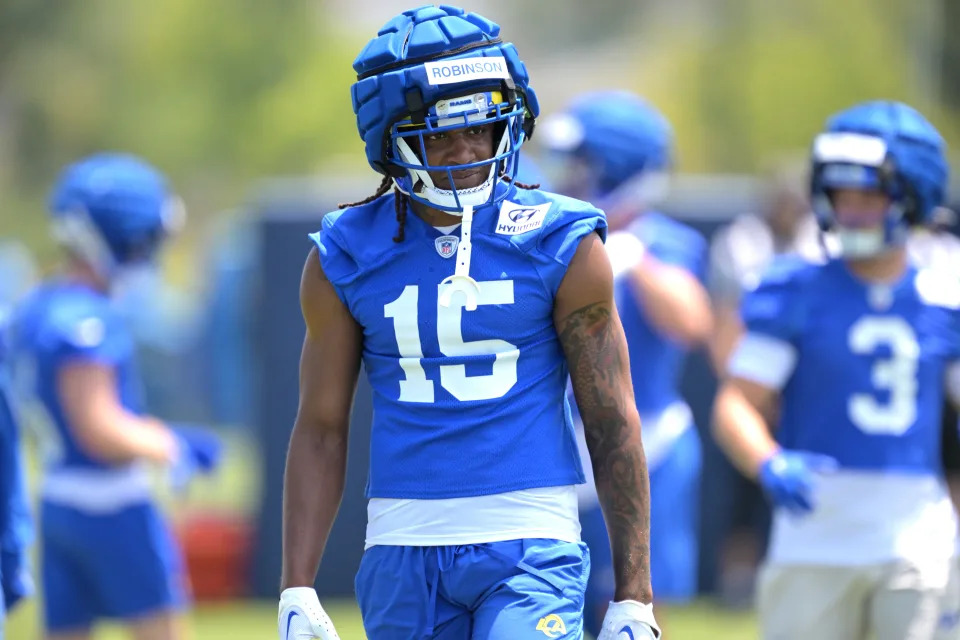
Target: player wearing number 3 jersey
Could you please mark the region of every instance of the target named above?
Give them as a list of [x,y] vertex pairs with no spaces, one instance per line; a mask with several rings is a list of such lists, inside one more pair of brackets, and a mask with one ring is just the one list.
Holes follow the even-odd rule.
[[338,637],[311,587],[342,494],[349,411],[361,361],[373,388],[374,415],[371,441],[366,548],[355,585],[368,639],[512,640],[583,637],[582,611],[590,557],[580,538],[575,485],[584,481],[564,390],[571,376],[587,434],[595,477],[612,542],[617,587],[604,638],[628,634],[638,640],[660,636],[650,608],[648,480],[622,328],[613,301],[613,274],[602,244],[606,227],[604,215],[590,205],[515,182],[519,149],[532,132],[539,105],[514,46],[501,41],[498,26],[479,16],[444,6],[409,10],[391,20],[357,57],[353,102],[370,165],[385,177],[376,195],[325,216],[302,274],[301,302],[307,329],[301,360],[300,404],[288,454],[284,503],[284,561],[279,623],[281,639]]
[[[813,145],[811,199],[823,230],[836,234],[842,255],[817,266],[792,257],[773,264],[760,285],[745,297],[741,311],[747,331],[728,364],[728,377],[715,402],[715,425],[719,441],[744,473],[757,478],[776,507],[770,548],[759,586],[759,608],[763,637],[769,640],[817,638],[825,640],[916,640],[934,638],[957,530],[956,516],[944,485],[940,451],[940,411],[945,388],[955,400],[960,394],[960,293],[955,274],[912,266],[903,247],[909,227],[926,225],[943,201],[948,169],[941,136],[918,112],[897,102],[864,103],[835,115]],[[779,425],[772,440],[764,417],[779,409]]]

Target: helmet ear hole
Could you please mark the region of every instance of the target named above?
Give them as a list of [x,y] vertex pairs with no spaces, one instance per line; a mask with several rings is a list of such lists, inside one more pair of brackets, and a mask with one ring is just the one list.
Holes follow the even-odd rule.
[[534,133],[536,121],[535,118],[525,114],[522,126],[526,140],[532,139]]
[[903,212],[904,221],[910,226],[918,226],[924,224],[923,216],[920,210],[919,203],[914,190],[909,184],[905,184],[903,203],[904,213]]

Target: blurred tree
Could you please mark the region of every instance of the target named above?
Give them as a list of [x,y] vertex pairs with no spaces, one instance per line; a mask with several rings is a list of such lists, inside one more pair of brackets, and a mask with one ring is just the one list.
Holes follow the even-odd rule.
[[841,4],[830,0],[810,0],[800,3],[750,1],[725,3],[740,6],[739,12],[729,11],[730,18],[715,34],[710,46],[702,52],[701,82],[705,90],[699,105],[703,115],[713,119],[705,160],[707,166],[724,165],[732,170],[754,170],[770,150],[805,147],[829,113],[858,101],[873,98],[908,98],[906,43],[899,40],[894,16],[878,9],[883,0],[847,0]]
[[960,112],[960,39],[957,32],[960,27],[960,3],[953,0],[942,0],[940,4],[942,8],[941,16],[946,37],[942,38],[941,57],[939,61],[940,81],[943,99],[948,106]]
[[[276,173],[307,173],[335,157],[365,171],[350,109],[351,60],[369,34],[343,35],[321,0],[221,0],[87,1],[0,0],[0,230],[12,229],[36,248],[44,236],[43,195],[60,166],[82,154],[107,147],[143,154],[172,175],[194,215],[235,206],[252,180]],[[545,67],[590,69],[591,48],[606,49],[596,71],[651,98],[675,121],[682,170],[741,171],[758,169],[772,152],[805,148],[828,114],[857,101],[877,97],[906,99],[929,114],[950,140],[960,134],[960,97],[956,38],[946,37],[940,50],[944,61],[937,92],[917,72],[929,73],[931,49],[918,46],[930,28],[930,10],[942,9],[947,35],[960,18],[954,0],[687,0],[591,3],[562,0],[548,12],[538,0],[515,0],[506,11],[505,29],[529,58]],[[579,90],[577,79],[554,74],[562,91],[572,95]],[[555,86],[542,88],[542,96],[562,97]]]
[[[142,154],[171,175],[196,212],[233,205],[251,180],[264,174],[309,172],[326,158],[350,149],[360,161],[353,127],[343,126],[352,120],[349,86],[353,79],[351,61],[361,43],[341,37],[322,18],[321,3],[296,0],[261,2],[254,0],[157,0],[147,3],[101,0],[72,3],[9,0],[0,4],[0,116],[4,137],[0,141],[0,186],[6,194],[16,191],[12,209],[6,201],[4,215],[15,215],[18,206],[33,208],[60,166],[80,155],[100,149],[120,149]],[[17,219],[17,232],[30,234],[44,218],[25,210]]]
[[[759,169],[772,153],[806,148],[829,114],[859,101],[882,98],[906,100],[929,115],[949,140],[960,132],[959,114],[933,102],[917,77],[916,40],[925,36],[921,6],[892,0],[703,0],[689,30],[672,30],[658,37],[658,24],[653,24],[637,39],[656,38],[655,54],[647,56],[635,76],[643,91],[664,108],[676,126],[682,169],[698,171],[753,171]],[[670,22],[671,16],[659,16],[659,24]]]

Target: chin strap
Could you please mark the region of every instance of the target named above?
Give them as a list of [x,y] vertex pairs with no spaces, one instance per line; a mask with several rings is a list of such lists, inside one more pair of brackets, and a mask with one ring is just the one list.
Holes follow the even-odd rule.
[[455,274],[444,279],[440,285],[441,291],[439,301],[445,308],[451,306],[453,295],[458,292],[462,292],[466,299],[464,306],[468,311],[476,310],[480,286],[469,274],[472,248],[471,243],[471,231],[474,206],[465,205],[463,209],[460,238],[456,259]]

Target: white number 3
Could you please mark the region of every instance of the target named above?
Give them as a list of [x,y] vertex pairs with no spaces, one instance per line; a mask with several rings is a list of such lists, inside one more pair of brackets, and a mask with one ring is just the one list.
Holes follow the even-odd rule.
[[[463,401],[496,399],[503,396],[516,384],[519,349],[511,343],[497,339],[464,342],[462,332],[463,297],[454,295],[453,303],[447,308],[438,303],[448,284],[440,284],[438,288],[437,321],[437,334],[440,351],[447,357],[495,355],[491,374],[467,376],[465,365],[440,365],[440,385],[457,399]],[[384,317],[394,319],[394,330],[400,355],[399,364],[404,373],[404,379],[400,381],[400,401],[434,403],[434,382],[427,379],[421,361],[423,356],[418,317],[419,286],[408,284],[397,299],[384,306]],[[510,280],[479,282],[478,306],[514,304],[514,282]]]
[[866,433],[873,435],[900,435],[906,432],[916,420],[918,384],[917,373],[920,350],[915,332],[904,319],[897,317],[867,317],[860,318],[851,328],[848,337],[849,347],[854,354],[873,355],[879,346],[886,345],[891,351],[890,357],[877,360],[871,371],[871,382],[876,389],[889,392],[889,402],[881,403],[872,394],[860,393],[852,394],[848,401],[848,415],[855,426]]

